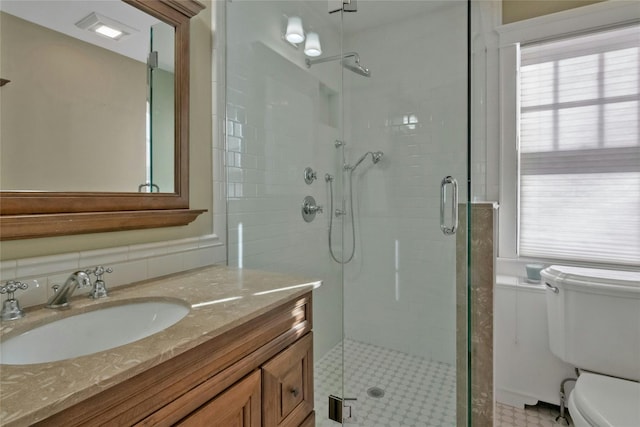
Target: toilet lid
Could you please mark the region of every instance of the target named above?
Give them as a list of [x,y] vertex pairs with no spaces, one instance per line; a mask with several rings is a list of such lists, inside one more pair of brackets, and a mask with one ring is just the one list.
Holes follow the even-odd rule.
[[597,293],[612,296],[635,299],[640,301],[640,271],[621,271],[565,266],[557,265],[553,265],[541,271],[540,274],[544,282],[549,284],[548,290],[554,288],[579,290],[581,292]]
[[588,420],[591,425],[598,426],[633,427],[640,426],[640,383],[599,375],[587,373],[582,373],[579,377],[575,387],[572,393],[576,407],[584,418]]
[[573,281],[586,284],[604,284],[640,288],[640,272],[636,271],[607,270],[601,269],[557,265],[553,265],[543,270],[545,274],[558,281]]

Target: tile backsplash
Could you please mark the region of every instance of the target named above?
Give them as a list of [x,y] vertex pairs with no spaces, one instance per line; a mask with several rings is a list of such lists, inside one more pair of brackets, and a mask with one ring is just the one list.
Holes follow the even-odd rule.
[[[112,268],[113,272],[104,276],[108,288],[112,288],[218,263],[225,262],[226,256],[224,245],[216,235],[212,235],[146,244],[135,245],[14,260],[0,260],[0,283],[4,284],[9,280],[17,280],[28,284],[28,289],[15,292],[22,308],[45,303],[52,294],[52,286],[56,284],[61,285],[73,271],[86,269],[101,265]],[[6,295],[2,295],[2,301],[6,300]]]

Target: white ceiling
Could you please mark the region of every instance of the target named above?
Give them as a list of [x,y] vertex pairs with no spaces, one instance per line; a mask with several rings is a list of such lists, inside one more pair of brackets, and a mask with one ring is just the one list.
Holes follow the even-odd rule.
[[[0,0],[0,10],[23,19],[87,42],[146,63],[147,56],[149,51],[149,30],[151,26],[161,21],[119,0]],[[108,39],[86,30],[76,27],[75,23],[86,17],[90,12],[94,12],[138,30],[135,34],[117,41]]]
[[[0,10],[54,30],[119,53],[145,63],[149,49],[149,28],[160,21],[119,0],[0,0]],[[347,36],[381,26],[400,22],[406,19],[430,12],[449,3],[466,0],[357,0],[358,12],[344,14],[343,33]],[[139,30],[139,32],[118,42],[104,38],[88,31],[80,29],[74,25],[93,11]],[[320,19],[324,20],[327,25],[339,31],[340,19],[338,14],[328,14],[328,0],[305,0],[304,3],[310,7]]]

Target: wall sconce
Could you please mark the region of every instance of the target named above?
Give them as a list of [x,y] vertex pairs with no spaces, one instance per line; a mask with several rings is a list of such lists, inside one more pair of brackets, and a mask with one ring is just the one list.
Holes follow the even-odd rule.
[[283,38],[285,40],[298,50],[299,44],[306,40],[304,50],[305,55],[312,57],[316,57],[321,55],[322,51],[318,33],[314,32],[310,32],[305,35],[301,18],[296,16],[287,17],[287,22],[286,31]]
[[322,51],[319,39],[318,33],[314,32],[309,32],[307,35],[304,51],[305,55],[312,57],[316,57],[321,55]]
[[78,28],[87,30],[95,33],[101,36],[117,41],[137,32],[137,30],[119,22],[96,13],[93,12],[75,24]]
[[297,45],[305,40],[305,36],[302,24],[302,21],[300,17],[289,17],[288,20],[285,38],[288,42]]

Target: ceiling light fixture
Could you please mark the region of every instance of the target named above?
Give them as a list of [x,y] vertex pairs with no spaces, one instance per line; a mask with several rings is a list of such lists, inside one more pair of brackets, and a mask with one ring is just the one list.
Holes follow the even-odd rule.
[[103,37],[118,41],[139,31],[122,23],[94,12],[93,12],[75,24],[79,28],[93,32]]
[[99,25],[94,31],[97,33],[113,39],[117,39],[123,35],[123,32],[105,25]]

